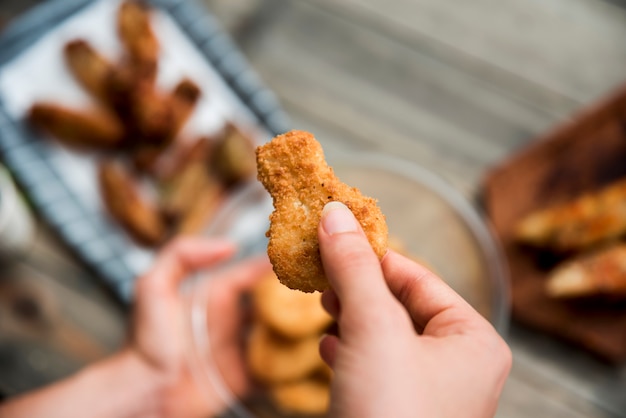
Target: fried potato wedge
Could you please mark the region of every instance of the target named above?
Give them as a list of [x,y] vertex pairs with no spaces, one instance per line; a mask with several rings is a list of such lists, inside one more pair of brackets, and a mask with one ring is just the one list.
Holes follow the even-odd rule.
[[53,103],[41,103],[33,104],[29,112],[28,118],[33,125],[52,136],[65,145],[73,148],[89,150],[99,150],[116,148],[123,142],[125,135],[125,130],[123,125],[117,117],[101,109],[76,110]]
[[[162,92],[156,89],[151,85],[136,79],[133,73],[126,68],[120,67],[112,72],[107,83],[107,92],[112,107],[127,127],[129,140],[127,145],[131,149],[135,149],[145,145],[155,150],[162,151],[173,142],[178,132],[192,111],[195,101],[191,102],[188,97],[174,89],[174,93]],[[179,96],[175,96],[178,92]]]
[[131,95],[130,102],[131,107],[128,121],[130,130],[136,143],[157,146],[168,146],[174,138],[175,134],[176,124],[175,115],[168,96],[146,85],[141,85],[136,87]]
[[192,161],[185,165],[182,169],[171,181],[163,200],[163,207],[168,216],[175,219],[179,218],[189,210],[202,192],[209,187],[212,187],[208,185],[212,182],[205,164],[201,161]]
[[[108,75],[105,85],[106,89],[105,96],[109,105],[118,116],[126,123],[130,123],[131,119],[134,100],[134,93],[137,88],[146,84],[136,77],[135,73],[128,66],[117,64]],[[152,88],[149,84],[146,88]]]
[[254,175],[256,168],[255,148],[251,138],[246,135],[239,128],[232,124],[228,124],[221,138],[217,141],[211,162],[211,165],[219,178],[228,186],[234,185]]
[[224,199],[223,189],[216,183],[213,183],[198,192],[199,194],[189,209],[184,214],[179,221],[175,232],[179,235],[195,235],[201,233],[204,228],[206,228],[211,218],[214,217]]
[[166,237],[166,224],[157,206],[146,198],[141,192],[138,182],[124,166],[121,162],[112,159],[102,161],[99,166],[99,182],[104,203],[109,212],[137,242],[147,246],[155,246],[161,244]]
[[546,285],[547,294],[552,297],[559,298],[574,298],[598,296],[606,296],[622,298],[626,297],[626,244],[617,244],[588,254],[567,260],[549,273]]
[[134,0],[126,0],[121,5],[118,11],[117,18],[117,28],[119,36],[127,52],[129,63],[140,77],[152,83],[156,76],[158,68],[159,50],[159,43],[151,23],[151,12],[149,6],[142,1]]
[[[110,213],[137,243],[148,246],[156,246],[176,234],[195,234],[204,228],[222,203],[225,191],[224,182],[211,172],[209,156],[211,148],[208,140],[202,139],[190,148],[179,144],[186,141],[182,134],[185,126],[195,109],[202,94],[200,87],[192,79],[184,78],[170,89],[159,88],[155,83],[161,56],[158,28],[151,6],[142,0],[122,0],[117,10],[115,28],[122,47],[122,55],[113,59],[103,54],[85,39],[74,39],[65,44],[63,54],[67,67],[78,83],[96,102],[94,109],[72,109],[54,102],[34,103],[27,117],[32,124],[68,147],[89,151],[107,158],[99,167],[99,183],[104,204]],[[145,185],[154,195],[145,195]]]
[[224,189],[221,183],[211,176],[203,162],[191,162],[184,169],[176,181],[165,202],[165,206],[168,216],[175,221],[177,234],[192,235],[201,231],[207,224],[209,220],[217,211],[224,197]]
[[154,92],[141,93],[142,88],[137,88],[136,92],[129,95],[131,106],[127,114],[127,118],[131,127],[132,134],[137,136],[131,145],[133,157],[136,167],[142,171],[147,172],[153,171],[161,155],[169,151],[170,146],[175,142],[178,134],[193,111],[200,94],[200,88],[190,80],[185,79],[179,82],[169,97]]
[[86,41],[81,39],[77,39],[66,44],[64,48],[64,52],[65,60],[70,71],[83,88],[88,92],[99,102],[105,105],[109,105],[110,101],[107,84],[114,69],[113,64],[100,54]]
[[384,215],[373,198],[363,196],[360,191],[341,182],[325,161],[322,148],[311,133],[300,131],[292,131],[276,137],[269,142],[257,148],[257,166],[258,178],[273,198],[274,211],[270,216],[268,255],[279,280],[288,287],[308,292],[325,290],[329,285],[321,263],[317,233],[323,207],[327,202],[340,201],[350,209],[360,223],[375,253],[382,258],[387,249],[388,231]]
[[177,84],[171,94],[172,105],[174,109],[175,125],[174,132],[179,132],[193,111],[201,95],[201,90],[199,86],[190,79],[185,78]]
[[176,233],[185,235],[198,233],[207,225],[208,221],[216,212],[224,197],[224,188],[221,182],[211,174],[207,165],[207,159],[211,148],[208,138],[199,138],[182,152],[175,161],[169,161],[171,166],[167,169],[172,172],[163,182],[162,205],[164,213],[175,227]]
[[167,179],[163,181],[163,198],[162,205],[164,210],[167,215],[174,219],[178,217],[189,209],[200,194],[200,191],[209,187],[213,188],[213,185],[219,185],[218,181],[210,175],[206,162],[210,147],[209,141],[204,138],[200,138],[181,154],[176,161],[170,161],[172,167],[168,167],[172,172]]
[[169,99],[169,104],[172,110],[172,124],[170,134],[169,132],[170,137],[165,140],[167,144],[171,143],[181,131],[194,110],[201,95],[201,90],[194,82],[188,79],[182,79],[175,87],[171,93]]
[[522,243],[557,252],[573,252],[585,250],[592,247],[621,237],[626,234],[626,179],[612,183],[596,192],[590,192],[564,204],[531,213],[519,221],[515,231],[515,238]]
[[199,137],[192,140],[181,139],[174,142],[167,152],[162,154],[154,167],[153,174],[155,179],[165,184],[173,182],[176,177],[180,176],[186,165],[194,161],[208,161],[212,146],[210,139],[206,137]]

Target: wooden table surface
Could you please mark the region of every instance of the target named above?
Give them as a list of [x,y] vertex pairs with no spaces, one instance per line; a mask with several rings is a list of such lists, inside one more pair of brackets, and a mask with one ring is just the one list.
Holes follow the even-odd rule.
[[[430,0],[204,0],[223,23],[268,86],[275,91],[296,127],[314,132],[329,153],[336,149],[376,150],[412,160],[443,176],[467,197],[476,200],[481,180],[489,168],[626,81],[626,2],[615,0],[476,0],[469,2]],[[1,269],[8,279],[0,283],[0,390],[6,397],[56,379],[116,349],[122,343],[126,325],[126,312],[42,225],[36,246],[22,263],[32,267],[7,265]],[[497,417],[536,417],[626,417],[626,369],[608,365],[575,348],[513,323],[507,336],[514,355],[513,370],[505,388]],[[4,22],[28,6],[31,2],[1,1],[0,17]],[[46,273],[41,277],[27,269],[33,268]]]

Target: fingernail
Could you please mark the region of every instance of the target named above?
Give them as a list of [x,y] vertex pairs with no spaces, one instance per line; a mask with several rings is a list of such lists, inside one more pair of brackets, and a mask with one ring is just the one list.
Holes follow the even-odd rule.
[[356,219],[350,210],[341,202],[334,201],[326,204],[323,209],[321,217],[322,219],[322,226],[326,233],[330,235],[348,232],[354,232],[358,230],[358,224]]

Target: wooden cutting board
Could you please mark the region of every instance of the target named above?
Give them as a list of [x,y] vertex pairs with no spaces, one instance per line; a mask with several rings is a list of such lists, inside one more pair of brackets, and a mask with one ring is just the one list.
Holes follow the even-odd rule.
[[546,296],[544,287],[547,271],[561,260],[522,248],[512,240],[512,229],[520,218],[533,210],[568,201],[586,191],[594,190],[616,179],[626,176],[626,84],[613,95],[583,111],[570,121],[558,127],[490,171],[484,179],[482,200],[486,211],[501,241],[510,267],[512,284],[512,316],[517,321],[580,345],[608,361],[618,363],[626,361],[626,303],[610,303],[597,301],[569,302],[554,300]]

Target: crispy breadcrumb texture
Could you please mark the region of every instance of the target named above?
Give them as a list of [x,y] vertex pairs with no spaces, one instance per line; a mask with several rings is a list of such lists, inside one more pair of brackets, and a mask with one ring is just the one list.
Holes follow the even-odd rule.
[[322,210],[325,204],[332,201],[340,201],[350,209],[360,223],[371,245],[378,257],[382,258],[386,251],[388,231],[385,218],[375,199],[361,195],[360,191],[341,182],[335,175],[332,168],[326,163],[322,147],[311,133],[295,130],[276,137],[269,142],[257,148],[257,162],[258,178],[273,198],[274,210],[270,217],[270,226],[267,235],[269,239],[267,252],[278,279],[288,287],[306,292],[322,291],[329,287],[321,262],[317,232]]

